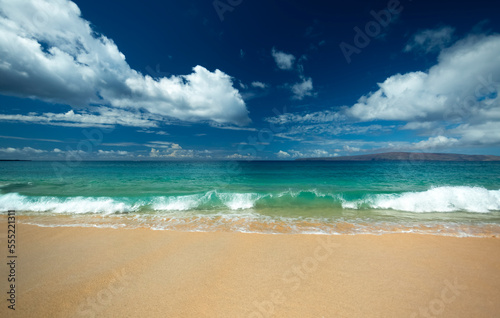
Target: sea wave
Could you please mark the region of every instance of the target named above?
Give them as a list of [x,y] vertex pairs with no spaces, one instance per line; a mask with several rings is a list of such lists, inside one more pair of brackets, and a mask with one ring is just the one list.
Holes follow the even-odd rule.
[[6,211],[12,209],[22,211],[45,212],[77,214],[88,213],[110,214],[117,213],[146,212],[191,211],[209,210],[214,211],[237,211],[253,209],[257,211],[268,208],[275,209],[301,209],[370,210],[391,210],[420,213],[425,212],[463,212],[486,213],[493,211],[500,211],[500,190],[490,190],[480,187],[454,186],[445,186],[428,189],[424,191],[380,194],[368,194],[360,195],[356,198],[343,193],[328,193],[319,191],[315,189],[305,190],[290,190],[274,193],[241,193],[225,192],[213,190],[202,193],[184,195],[158,196],[136,198],[128,197],[83,197],[27,196],[16,193],[0,194],[0,211]]
[[342,204],[343,208],[350,209],[361,209],[365,208],[382,209],[388,209],[401,211],[422,213],[423,212],[456,212],[461,211],[466,212],[487,213],[493,211],[500,211],[500,190],[490,190],[480,187],[454,186],[446,186],[433,188],[422,192],[406,192],[398,194],[384,194],[370,195],[362,199],[354,201],[344,201]]
[[71,197],[65,198],[42,196],[38,197],[21,195],[17,193],[0,194],[0,211],[15,210],[41,212],[68,213],[102,213],[106,214],[132,211],[138,208],[131,204],[125,202],[121,202],[111,198],[101,197]]

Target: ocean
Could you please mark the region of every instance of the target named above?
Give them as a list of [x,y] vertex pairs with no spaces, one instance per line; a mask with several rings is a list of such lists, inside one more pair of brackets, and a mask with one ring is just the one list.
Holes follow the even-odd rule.
[[157,230],[200,231],[220,231],[283,234],[365,234],[414,233],[456,236],[488,236],[500,234],[500,162],[447,162],[389,161],[356,162],[300,161],[114,162],[30,162],[0,162],[0,212],[5,215],[8,210],[16,210],[19,222],[44,226],[68,226],[130,228],[147,228]]

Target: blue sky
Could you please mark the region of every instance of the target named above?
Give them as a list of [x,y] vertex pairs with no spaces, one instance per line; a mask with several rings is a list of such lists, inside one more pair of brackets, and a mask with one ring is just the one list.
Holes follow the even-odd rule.
[[304,157],[323,157],[395,151],[442,152],[500,155],[500,38],[499,5],[492,1],[459,2],[453,1],[369,1],[363,2],[210,0],[178,1],[134,1],[0,0],[0,159],[114,160],[293,159]]

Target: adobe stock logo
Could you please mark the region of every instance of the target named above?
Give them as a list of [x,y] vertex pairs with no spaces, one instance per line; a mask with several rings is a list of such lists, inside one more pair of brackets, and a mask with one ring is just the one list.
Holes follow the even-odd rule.
[[221,22],[224,21],[224,14],[227,12],[231,12],[244,1],[242,0],[214,0],[212,4]]
[[370,11],[370,15],[375,19],[366,23],[363,31],[359,26],[354,27],[355,34],[353,40],[353,45],[342,41],[339,46],[348,64],[352,61],[351,57],[353,53],[357,54],[361,53],[361,50],[367,47],[370,43],[372,38],[374,38],[381,34],[384,28],[388,27],[402,11],[403,7],[398,0],[388,0],[387,8],[378,12]]

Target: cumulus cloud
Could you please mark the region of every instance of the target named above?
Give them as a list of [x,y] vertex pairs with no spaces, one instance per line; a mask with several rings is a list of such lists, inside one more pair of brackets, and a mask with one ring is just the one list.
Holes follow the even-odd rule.
[[444,26],[437,29],[429,29],[421,31],[415,34],[411,39],[404,49],[405,52],[414,51],[422,51],[428,53],[434,51],[438,51],[446,47],[452,40],[453,34],[455,30],[454,28],[448,26]]
[[298,100],[302,100],[304,97],[309,96],[314,96],[312,78],[303,78],[301,82],[294,84],[291,86],[291,90],[293,94],[293,98]]
[[276,152],[276,156],[279,158],[284,159],[289,158],[292,156],[289,153],[281,150],[277,153]]
[[418,142],[413,144],[410,148],[420,150],[424,150],[438,148],[448,148],[453,146],[457,144],[458,140],[454,138],[450,138],[443,136],[438,136],[434,137],[430,137],[429,139]]
[[454,113],[459,113],[466,110],[472,114],[492,111],[498,104],[498,83],[493,80],[500,77],[500,35],[476,37],[472,35],[439,54],[438,63],[426,72],[414,72],[393,75],[378,85],[378,90],[362,97],[346,113],[364,121],[379,119],[383,120],[432,121],[449,117]]
[[389,133],[397,129],[415,131],[422,140],[413,143],[403,142],[362,143],[363,147],[372,146],[380,149],[435,150],[463,147],[500,145],[500,94],[500,35],[492,35],[471,35],[442,50],[438,56],[437,63],[427,71],[419,71],[392,75],[378,85],[378,90],[365,94],[352,106],[340,106],[335,110],[305,113],[285,114],[265,119],[270,123],[284,125],[286,129],[275,136],[305,143],[326,145],[331,141],[331,135]]
[[293,68],[294,63],[296,59],[294,55],[282,52],[283,51],[277,51],[273,46],[272,52],[271,52],[274,59],[279,69],[286,70],[292,70]]
[[460,143],[464,145],[500,145],[500,120],[497,116],[496,120],[492,120],[482,123],[473,124],[469,123],[462,124],[455,128],[450,130],[450,134],[461,136]]
[[[287,84],[283,87],[289,88],[292,93],[292,99],[301,100],[307,96],[315,96],[313,89],[313,83],[312,78],[304,76],[304,67],[303,63],[308,59],[306,55],[302,55],[297,61],[294,55],[278,51],[273,47],[272,51],[272,55],[279,69],[286,70],[296,70],[301,81],[294,84]],[[295,69],[294,64],[297,64]]]
[[66,104],[76,107],[86,106],[90,104],[102,104],[114,107],[144,110],[151,113],[193,122],[208,121],[240,125],[244,125],[250,122],[245,104],[239,92],[234,88],[231,77],[219,70],[211,71],[199,65],[194,67],[192,74],[157,78],[146,76],[130,68],[123,54],[112,40],[103,35],[96,34],[88,21],[82,18],[80,10],[75,3],[67,0],[24,0],[14,1],[0,0],[0,92],[3,94],[40,99],[45,101]]
[[344,111],[345,114],[361,121],[388,120],[407,121],[403,129],[428,130],[438,130],[444,137],[451,138],[442,144],[451,146],[481,144],[500,144],[500,135],[492,128],[500,126],[500,99],[498,95],[500,88],[500,35],[478,36],[474,35],[466,38],[441,52],[438,58],[438,63],[425,72],[415,72],[393,75],[380,84],[378,90],[361,97],[358,102]]
[[183,149],[179,144],[171,142],[157,141],[152,141],[144,146],[152,147],[150,151],[149,156],[151,158],[162,159],[160,158],[169,159],[212,159],[212,151],[208,150],[201,150]]

